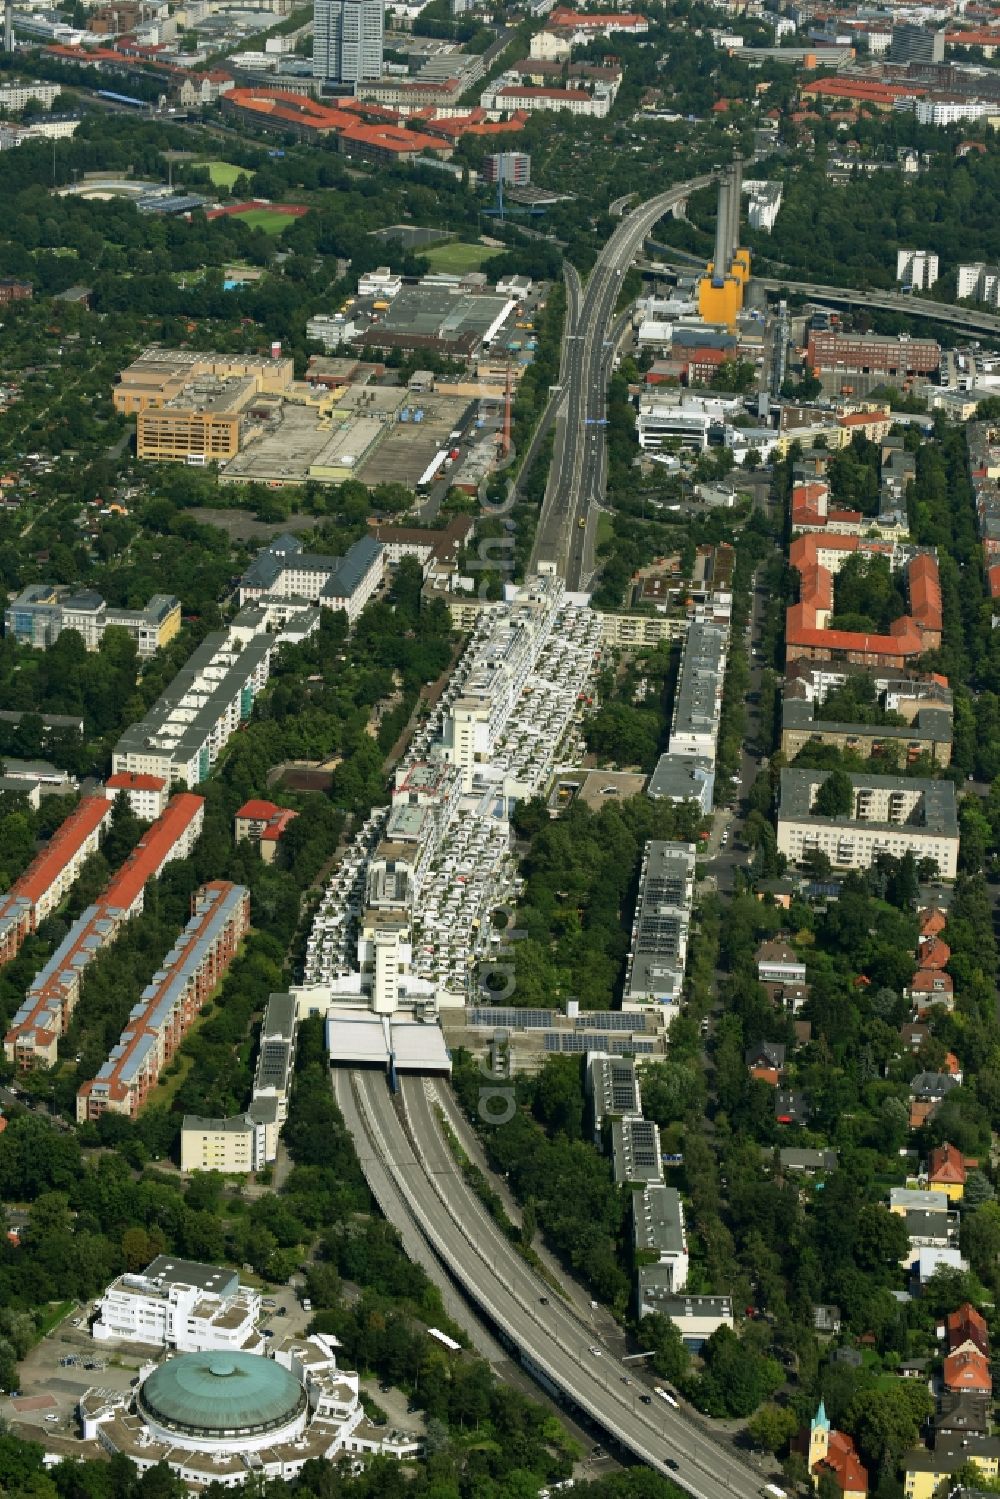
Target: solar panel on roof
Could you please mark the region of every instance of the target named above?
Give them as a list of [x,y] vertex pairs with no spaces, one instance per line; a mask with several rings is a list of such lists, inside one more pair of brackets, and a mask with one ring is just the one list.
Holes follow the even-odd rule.
[[467,1013],[467,1024],[472,1027],[491,1027],[498,1026],[514,1030],[545,1029],[553,1024],[555,1012],[548,1010],[494,1006],[471,1007]]
[[638,1023],[640,1030],[643,1026],[642,1018],[618,1011],[597,1011],[580,1014],[576,1017],[574,1023],[577,1029],[591,1029],[604,1031],[629,1030]]

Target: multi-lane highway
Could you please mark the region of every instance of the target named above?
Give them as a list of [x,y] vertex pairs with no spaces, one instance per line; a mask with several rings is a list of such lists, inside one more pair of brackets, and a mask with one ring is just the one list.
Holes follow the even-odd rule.
[[614,355],[610,329],[623,276],[651,228],[664,214],[698,188],[707,185],[712,177],[706,176],[673,187],[624,216],[605,245],[588,278],[576,321],[566,336],[567,348],[553,459],[532,556],[532,569],[554,568],[572,591],[584,585],[592,569],[598,505],[603,498],[606,472],[604,425],[606,417],[606,390]]
[[467,1296],[517,1348],[527,1368],[563,1394],[633,1456],[672,1479],[696,1499],[746,1499],[759,1491],[763,1480],[694,1419],[660,1401],[646,1405],[647,1390],[602,1341],[577,1299],[566,1299],[537,1276],[516,1252],[463,1180],[442,1135],[434,1105],[434,1093],[446,1084],[409,1076],[400,1081],[400,1115],[381,1071],[334,1072],[334,1088],[369,1182],[389,1184],[376,1190],[381,1204],[384,1191],[393,1219],[407,1234],[416,1228]]

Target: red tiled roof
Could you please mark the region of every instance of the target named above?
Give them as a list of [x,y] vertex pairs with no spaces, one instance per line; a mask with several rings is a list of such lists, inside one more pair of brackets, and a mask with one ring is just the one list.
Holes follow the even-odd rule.
[[908,567],[907,574],[910,613],[922,628],[938,632],[942,630],[942,605],[938,566],[935,557],[922,553],[913,558]]
[[123,791],[134,790],[162,791],[166,784],[165,778],[153,775],[128,772],[119,772],[109,776],[105,785],[109,788]]
[[929,993],[936,992],[953,993],[953,982],[950,973],[927,969],[920,969],[915,973],[910,986],[911,993]]
[[967,1174],[964,1158],[954,1145],[946,1142],[930,1151],[928,1170],[928,1180],[933,1183],[953,1184],[955,1185],[964,1184]]
[[946,967],[951,955],[951,948],[937,936],[932,936],[922,941],[918,950],[919,966],[923,969],[942,969]]
[[839,419],[839,425],[846,428],[854,427],[859,428],[875,423],[883,422],[889,419],[889,413],[887,409],[873,412],[852,412],[842,415]]
[[147,881],[158,873],[169,852],[204,805],[204,798],[188,792],[173,795],[165,810],[143,835],[139,843],[109,883],[100,899],[100,903],[107,907],[129,909]]
[[38,853],[0,904],[0,909],[14,898],[21,897],[35,904],[50,887],[81,846],[111,813],[111,805],[103,796],[91,796],[83,799],[55,831],[45,848]]
[[267,800],[261,799],[252,799],[241,805],[235,816],[240,819],[257,820],[267,820],[282,810],[279,806]]
[[812,649],[834,649],[860,654],[899,658],[920,654],[929,647],[924,632],[941,633],[941,601],[937,565],[932,555],[920,554],[911,561],[908,572],[911,613],[894,620],[885,635],[822,629],[816,626],[817,612],[831,610],[833,602],[832,573],[818,561],[820,550],[891,554],[891,546],[867,542],[862,545],[860,538],[836,534],[823,535],[807,534],[794,539],[789,551],[789,563],[800,573],[800,602],[789,607],[786,618],[786,641],[788,645]]
[[950,1354],[945,1358],[943,1368],[943,1385],[946,1390],[992,1394],[992,1380],[988,1361],[977,1348],[971,1350],[963,1349]]
[[587,14],[567,8],[561,7],[553,10],[547,18],[546,26],[566,27],[584,29],[597,29],[609,26],[625,29],[637,26],[648,26],[648,19],[641,14],[631,13]]
[[928,90],[919,86],[886,84],[865,79],[851,79],[836,77],[818,80],[802,90],[803,96],[843,98],[878,104],[892,105],[897,100],[923,96]]
[[813,1472],[817,1477],[826,1470],[843,1493],[868,1493],[868,1476],[851,1438],[845,1433],[835,1430],[830,1430],[827,1455],[813,1466]]
[[947,919],[943,911],[935,907],[929,907],[919,912],[920,930],[920,935],[924,937],[938,936],[946,927]]
[[271,842],[279,842],[291,822],[298,817],[299,813],[291,809],[278,809],[275,816],[270,819],[267,825],[263,830],[261,836],[262,841]]
[[946,1334],[949,1350],[953,1352],[970,1340],[985,1357],[989,1356],[990,1339],[987,1324],[980,1312],[970,1303],[966,1303],[946,1316]]

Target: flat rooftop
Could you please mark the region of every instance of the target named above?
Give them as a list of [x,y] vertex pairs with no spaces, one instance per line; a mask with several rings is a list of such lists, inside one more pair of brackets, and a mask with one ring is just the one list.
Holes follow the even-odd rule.
[[842,818],[823,817],[812,810],[812,804],[817,790],[831,772],[787,768],[781,771],[779,819],[791,821],[810,821],[831,826],[853,826],[879,829],[920,828],[936,836],[957,837],[959,829],[954,785],[952,781],[884,775],[851,774],[849,778],[856,794],[867,789],[901,794],[917,800],[909,815],[899,821],[880,822],[876,819],[860,818],[854,813]]
[[366,328],[357,341],[379,344],[379,333],[389,334],[398,343],[412,338],[423,342],[430,341],[470,352],[511,303],[509,298],[494,292],[470,292],[455,285],[403,286],[377,322]]

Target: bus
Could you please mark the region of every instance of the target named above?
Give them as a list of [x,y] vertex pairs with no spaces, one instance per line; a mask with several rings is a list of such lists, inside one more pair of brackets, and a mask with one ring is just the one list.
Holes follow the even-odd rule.
[[432,1327],[428,1329],[428,1334],[450,1350],[451,1351],[460,1351],[462,1345],[437,1328]]

